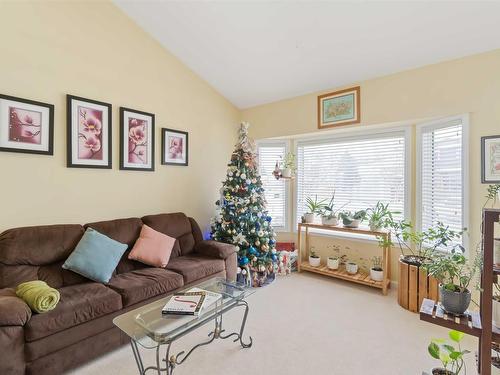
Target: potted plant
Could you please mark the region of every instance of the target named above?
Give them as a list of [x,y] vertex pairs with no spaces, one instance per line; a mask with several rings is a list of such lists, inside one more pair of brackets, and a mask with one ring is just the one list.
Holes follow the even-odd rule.
[[376,256],[372,258],[372,265],[370,269],[370,278],[375,281],[382,281],[383,279],[382,257],[378,256]]
[[314,267],[318,267],[320,264],[320,257],[316,254],[315,249],[314,247],[311,247],[309,257],[309,264]]
[[306,223],[313,223],[314,221],[315,214],[320,214],[322,211],[325,205],[325,200],[320,200],[319,202],[317,195],[316,195],[314,201],[312,198],[308,197],[306,199],[306,206],[308,210],[308,212],[303,215],[304,221]]
[[295,164],[295,154],[291,152],[287,152],[285,156],[282,163],[281,174],[282,177],[287,178],[291,178],[293,174],[296,169]]
[[389,204],[383,204],[382,202],[378,201],[374,207],[368,209],[367,211],[369,226],[371,231],[379,231],[383,228],[388,228],[393,221],[393,215],[401,213],[398,211],[389,211]]
[[326,248],[331,247],[334,254],[333,256],[329,256],[327,259],[327,267],[332,270],[337,270],[340,266],[341,263],[345,261],[345,255],[341,255],[340,252],[340,246],[336,245],[330,245]]
[[425,264],[429,274],[434,277],[439,281],[439,296],[444,309],[448,312],[458,315],[462,315],[468,308],[471,300],[471,293],[468,287],[480,267],[481,257],[477,255],[469,262],[463,254],[465,251],[461,246],[459,251],[455,250],[449,253],[437,253],[433,255],[432,262]]
[[340,209],[344,207],[347,203],[337,209],[334,208],[335,191],[334,191],[330,200],[330,202],[323,207],[321,215],[322,225],[333,226],[337,226],[339,223],[338,213]]
[[463,358],[464,355],[470,353],[470,351],[461,349],[460,343],[464,336],[464,333],[452,329],[449,333],[449,337],[453,342],[457,344],[457,348],[456,348],[445,340],[437,339],[432,340],[428,347],[429,354],[434,358],[441,361],[442,367],[431,369],[431,375],[459,375],[464,369],[463,374],[466,374],[466,369],[465,362]]
[[352,261],[347,261],[345,265],[346,267],[346,272],[350,274],[356,274],[358,271],[358,265],[356,262]]
[[366,210],[361,210],[353,213],[350,211],[345,211],[341,213],[339,215],[342,220],[344,227],[353,228],[358,228],[361,222],[365,219],[366,215]]

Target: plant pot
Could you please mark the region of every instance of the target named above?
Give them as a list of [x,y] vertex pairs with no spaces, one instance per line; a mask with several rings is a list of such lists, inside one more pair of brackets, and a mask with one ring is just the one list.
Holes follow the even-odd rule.
[[356,274],[358,271],[358,265],[355,263],[351,262],[347,262],[346,265],[346,272],[350,274]]
[[361,220],[355,219],[354,220],[350,221],[352,220],[343,221],[344,228],[345,227],[350,228],[358,228],[361,222]]
[[314,222],[315,214],[313,213],[306,213],[302,216],[304,217],[304,221],[306,224],[310,224]]
[[334,217],[323,216],[321,217],[322,221],[322,225],[329,226],[337,226],[339,223],[338,219],[335,215]]
[[430,374],[433,375],[458,375],[454,372],[450,371],[443,368],[433,368],[430,370]]
[[328,259],[327,257],[327,266],[329,269],[336,270],[339,268],[340,263],[340,259],[338,258],[333,258],[329,257]]
[[314,267],[318,267],[320,264],[320,257],[313,257],[309,256],[309,264]]
[[494,326],[500,329],[500,298],[499,300],[493,299],[493,318],[492,316]]
[[371,268],[370,271],[370,278],[375,281],[382,281],[383,279],[383,270],[380,268]]
[[471,299],[471,295],[470,291],[466,290],[465,292],[458,292],[446,290],[441,284],[439,287],[439,294],[440,300],[445,311],[457,315],[462,315],[468,308],[470,304]]
[[290,168],[285,168],[281,170],[281,173],[282,177],[287,178],[291,178],[292,176],[292,169]]
[[376,232],[380,231],[382,228],[380,224],[381,223],[374,223],[370,222],[369,225],[370,230]]
[[500,267],[500,238],[495,238],[494,243],[494,264]]

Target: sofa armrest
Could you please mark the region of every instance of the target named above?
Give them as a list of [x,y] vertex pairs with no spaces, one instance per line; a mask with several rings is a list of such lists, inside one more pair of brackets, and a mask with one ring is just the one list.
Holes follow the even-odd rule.
[[17,297],[14,290],[9,288],[4,289],[0,289],[0,326],[24,326],[28,322],[31,317],[32,313],[29,307],[21,298]]
[[203,240],[205,241],[198,242],[195,247],[195,252],[204,255],[225,260],[233,254],[237,252],[236,247],[230,244],[223,243],[212,240]]

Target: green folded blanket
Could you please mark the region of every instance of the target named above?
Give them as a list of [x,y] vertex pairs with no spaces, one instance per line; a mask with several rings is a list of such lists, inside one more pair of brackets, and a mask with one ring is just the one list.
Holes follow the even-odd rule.
[[16,289],[16,295],[25,301],[32,310],[39,313],[47,312],[55,308],[60,299],[60,293],[55,289],[50,287],[43,281],[38,280],[36,281],[31,281],[20,284]]

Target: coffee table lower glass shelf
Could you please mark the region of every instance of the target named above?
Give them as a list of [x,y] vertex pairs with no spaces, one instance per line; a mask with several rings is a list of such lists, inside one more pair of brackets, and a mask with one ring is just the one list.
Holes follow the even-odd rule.
[[[186,316],[166,315],[162,314],[161,310],[170,298],[170,296],[128,312],[117,317],[113,320],[114,324],[130,337],[132,349],[140,374],[144,375],[149,372],[172,374],[175,367],[183,363],[192,353],[197,348],[211,343],[216,339],[224,339],[233,338],[234,343],[238,341],[243,348],[248,348],[252,346],[252,337],[246,343],[243,337],[249,307],[245,298],[254,293],[254,289],[238,283],[226,281],[222,278],[214,278],[196,285],[185,288],[188,290],[194,287],[221,294],[222,298],[210,306],[205,307],[199,316]],[[187,351],[181,351],[174,355],[171,354],[171,346],[175,341],[189,333],[210,322],[214,324],[213,330],[208,334],[209,339],[196,345]],[[223,316],[227,311],[243,306],[244,310],[239,331],[227,334],[223,328]],[[139,348],[156,349],[156,365],[144,367]],[[162,346],[166,347],[164,356],[160,350]]]

